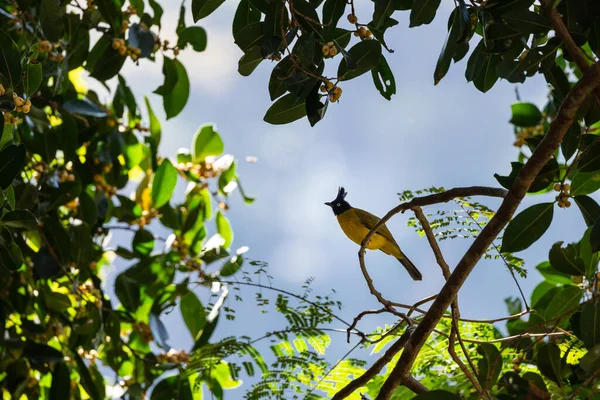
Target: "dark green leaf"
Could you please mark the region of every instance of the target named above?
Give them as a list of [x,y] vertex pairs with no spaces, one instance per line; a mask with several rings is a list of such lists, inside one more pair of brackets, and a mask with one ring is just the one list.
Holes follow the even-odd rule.
[[502,358],[500,352],[496,346],[490,343],[483,343],[478,346],[477,352],[483,356],[479,361],[478,366],[479,371],[478,376],[479,382],[481,383],[482,387],[489,390],[495,385],[497,381],[502,368]]
[[275,125],[291,123],[305,116],[306,114],[306,109],[303,101],[298,101],[296,97],[290,93],[277,100],[268,110],[264,117],[264,121]]
[[131,278],[124,273],[120,273],[117,277],[115,281],[115,293],[120,301],[124,308],[130,311],[136,311],[140,304],[140,297],[139,284],[136,280]]
[[545,310],[544,317],[547,321],[553,321],[553,323],[558,323],[561,319],[566,318],[576,309],[583,295],[583,291],[577,286],[563,286],[554,296]]
[[596,219],[600,217],[600,206],[595,200],[588,196],[582,196],[576,196],[573,198],[575,202],[579,208],[581,212],[585,222],[588,227],[593,226]]
[[9,145],[0,151],[0,188],[5,189],[10,185],[15,177],[17,177],[23,167],[25,162],[26,150],[24,145]]
[[23,263],[23,256],[20,248],[14,241],[11,237],[7,235],[7,237],[0,238],[0,265],[2,265],[7,269],[11,271],[15,271],[21,267]]
[[524,10],[528,10],[533,4],[535,0],[499,0],[488,3],[488,7],[490,11],[495,15],[502,15],[511,12],[519,11]]
[[600,187],[600,171],[585,173],[576,171],[572,178],[571,185],[570,194],[573,196],[578,196],[591,194],[597,191]]
[[97,386],[88,368],[82,359],[76,351],[72,352],[72,356],[75,360],[77,364],[77,371],[81,379],[80,382],[81,385],[87,393],[92,400],[101,400],[105,397],[100,394]]
[[33,60],[27,64],[26,71],[25,88],[26,86],[26,96],[29,97],[33,95],[37,91],[40,86],[42,79],[42,64],[38,62],[34,62]]
[[50,388],[49,396],[49,400],[61,400],[70,398],[71,387],[70,370],[66,363],[62,362],[58,362],[54,367],[52,374],[52,384]]
[[21,78],[21,57],[19,49],[17,45],[6,32],[0,30],[0,49],[1,53],[0,64],[0,72],[8,81],[11,88],[14,88],[19,82]]
[[101,81],[105,81],[116,76],[121,69],[127,57],[120,55],[118,51],[112,48],[112,41],[111,36],[105,34],[96,42],[89,55],[86,65],[86,69],[91,72],[91,76]]
[[528,10],[521,10],[523,11],[513,12],[503,15],[503,19],[507,22],[506,23],[520,32],[534,34],[541,34],[546,33],[552,28],[545,16],[540,13],[533,12]]
[[450,27],[444,44],[439,56],[434,73],[434,85],[436,85],[446,74],[448,70],[457,46],[457,42],[461,34],[462,21],[460,20],[461,16],[459,7],[456,7],[450,16]]
[[238,72],[243,76],[249,76],[257,67],[261,63],[263,59],[263,52],[260,46],[253,46],[241,57],[238,63]]
[[23,351],[23,355],[28,358],[31,363],[36,365],[41,366],[47,363],[51,363],[52,364],[63,361],[64,357],[63,353],[48,345],[43,343],[38,343],[31,340],[28,340]]
[[273,69],[269,82],[269,92],[271,100],[273,101],[287,92],[286,88],[285,79],[291,76],[294,66],[291,60],[290,61],[290,56],[285,56]]
[[217,231],[225,241],[222,247],[229,248],[233,240],[233,231],[228,220],[221,211],[217,211],[216,220]]
[[149,3],[152,8],[154,12],[153,20],[153,24],[157,25],[160,29],[161,25],[161,20],[163,13],[163,9],[160,5],[156,0],[149,0]]
[[357,65],[350,70],[346,58],[343,59],[340,64],[338,70],[338,78],[345,80],[349,80],[357,77],[371,70],[378,64],[382,54],[382,48],[380,42],[373,40],[367,40],[358,43],[347,51]]
[[244,52],[249,49],[254,45],[258,45],[264,36],[263,22],[253,22],[239,30],[235,40],[236,45]]
[[340,28],[332,28],[334,29],[327,30],[322,33],[323,42],[329,42],[331,41],[337,44],[338,48],[343,49],[347,47],[350,42],[352,35],[352,31],[347,30]]
[[152,202],[155,208],[157,209],[168,203],[172,195],[177,183],[178,173],[176,168],[172,165],[171,160],[164,158],[153,177],[152,182]]
[[114,32],[120,32],[123,15],[120,10],[121,2],[120,0],[102,0],[97,5],[100,12],[105,21],[109,23],[113,29]]
[[191,44],[195,52],[203,52],[206,48],[207,42],[207,38],[206,31],[200,27],[195,26],[193,27],[188,27],[182,30],[179,34],[178,43],[178,48],[183,49],[189,44]]
[[[555,63],[549,68],[544,70],[544,76],[547,82],[551,84],[554,90],[552,92],[555,98],[561,103],[567,95],[570,89],[570,84],[566,75],[562,68],[561,68]],[[576,123],[572,124],[576,126]]]
[[67,294],[56,292],[48,289],[43,291],[42,292],[44,301],[48,309],[54,311],[58,312],[62,312],[67,310],[73,306]]
[[63,151],[66,160],[73,160],[77,156],[76,152],[78,145],[78,131],[77,124],[74,117],[67,113],[63,113],[62,118],[63,122],[57,129],[57,138],[60,146]]
[[71,113],[80,115],[93,117],[100,118],[106,117],[108,115],[106,111],[97,105],[86,98],[78,99],[66,101],[63,105],[63,109]]
[[306,112],[307,117],[312,127],[321,120],[323,119],[327,109],[329,103],[327,99],[325,99],[325,104],[322,103],[320,99],[321,99],[319,92],[320,83],[317,83],[313,89],[313,90],[307,97],[305,102]]
[[228,260],[220,270],[219,275],[227,277],[235,274],[241,267],[243,263],[243,258],[241,254],[240,250],[238,250],[237,254]]
[[591,251],[595,253],[596,252],[600,251],[600,217],[598,218],[597,218],[591,230],[589,239],[591,247]]
[[583,308],[580,319],[580,330],[581,334],[580,338],[588,349],[599,343],[600,343],[600,305],[596,303],[588,303]]
[[440,5],[441,0],[414,0],[410,15],[410,23],[409,27],[413,27],[431,23],[433,20]]
[[499,77],[507,80],[512,83],[522,83],[526,80],[525,74],[521,67],[521,62],[510,59],[506,59],[497,64],[496,69],[496,73]]
[[193,140],[193,153],[192,160],[197,163],[202,162],[209,156],[217,156],[223,153],[224,149],[224,144],[220,136],[215,129],[216,127],[212,124],[204,124],[197,132]]
[[14,228],[33,229],[37,228],[38,224],[37,218],[28,210],[21,209],[7,212],[1,219],[2,224]]
[[575,153],[579,145],[581,134],[581,127],[578,122],[574,122],[569,129],[565,135],[563,140],[561,143],[561,151],[566,160],[569,160]]
[[40,23],[45,36],[50,42],[58,42],[63,35],[64,31],[63,17],[64,9],[61,5],[59,0],[42,0],[40,5],[39,14]]
[[579,250],[577,245],[571,244],[564,248],[561,247],[563,242],[557,242],[552,247],[549,254],[549,261],[554,269],[568,275],[585,275],[585,265],[579,254]]
[[347,0],[325,0],[323,7],[323,21],[326,29],[331,29],[336,27],[339,20],[344,14],[347,3]]
[[[163,92],[163,98],[164,108],[167,115],[167,119],[170,119],[178,115],[184,108],[188,100],[190,92],[189,79],[185,68],[181,62],[177,59],[172,60],[167,57],[163,57],[165,62],[171,64],[175,67],[176,73],[175,82],[171,90]],[[167,81],[167,77],[165,77],[165,82]],[[169,71],[173,71],[170,67]]]
[[206,17],[216,10],[219,6],[225,2],[225,0],[192,0],[192,13],[194,22],[198,22],[201,19]]
[[511,106],[512,113],[512,117],[510,123],[517,126],[524,127],[532,127],[536,126],[540,123],[542,118],[542,114],[540,110],[532,103],[519,102],[515,103]]
[[461,398],[455,394],[444,390],[432,390],[427,392],[421,393],[411,399],[415,400],[460,400]]
[[388,100],[391,100],[391,98],[396,92],[396,85],[394,76],[384,56],[382,55],[376,67],[371,70],[373,81],[375,86],[382,96]]
[[501,251],[504,252],[517,252],[526,249],[539,239],[549,227],[552,221],[553,215],[553,203],[542,203],[531,206],[520,213],[508,224],[503,237]]
[[371,23],[377,29],[381,28],[387,18],[391,17],[395,10],[395,6],[396,0],[374,0],[374,8],[373,19]]
[[521,300],[517,297],[508,297],[504,299],[504,300],[507,306],[508,312],[510,315],[514,315],[522,312],[522,305]]
[[143,229],[139,229],[135,234],[132,243],[132,247],[134,251],[140,255],[145,256],[149,256],[152,251],[154,247],[154,237],[151,232]]
[[584,150],[583,154],[577,165],[577,170],[583,172],[592,172],[600,170],[600,141],[596,141],[596,142]]
[[596,19],[596,20],[592,25],[590,30],[588,33],[588,42],[591,49],[595,54],[600,54],[600,19]]
[[[544,278],[546,283],[552,284],[552,288],[553,287],[558,284],[563,285],[568,285],[572,284],[571,276],[558,271],[547,261],[545,261],[536,266],[536,268]],[[534,296],[532,295],[532,301]]]
[[46,242],[50,245],[53,250],[53,253],[62,264],[68,262],[70,253],[70,239],[67,231],[55,215],[54,217],[45,218],[43,221],[43,229],[42,231],[46,239]]
[[473,82],[476,88],[484,93],[491,89],[497,80],[496,67],[501,61],[501,57],[495,54],[488,53],[485,48],[484,40],[481,40],[477,47],[475,48],[468,61],[465,75],[468,81]]
[[198,340],[199,336],[202,332],[206,323],[206,313],[203,305],[196,295],[190,290],[186,295],[182,297],[180,304],[180,311],[186,325],[194,341]]
[[305,0],[294,0],[293,6],[295,12],[294,16],[299,24],[305,29],[310,32],[311,31],[318,33],[322,30],[320,23],[319,17],[315,9],[315,7]]
[[79,214],[83,221],[93,226],[97,222],[98,216],[98,212],[96,203],[92,197],[85,192],[82,192],[79,197]]
[[553,381],[559,383],[562,379],[564,363],[560,356],[561,351],[557,345],[553,343],[544,343],[538,348],[537,359],[538,363],[537,364],[540,371],[544,375]]
[[239,34],[243,28],[251,24],[260,22],[261,12],[252,6],[248,0],[241,0],[239,3],[233,20],[232,29],[233,36],[236,42],[237,42]]

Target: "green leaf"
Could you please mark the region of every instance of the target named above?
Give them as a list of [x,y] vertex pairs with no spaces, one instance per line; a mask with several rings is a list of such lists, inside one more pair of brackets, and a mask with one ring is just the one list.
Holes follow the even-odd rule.
[[78,131],[77,124],[74,117],[67,113],[62,114],[63,123],[57,128],[57,137],[60,148],[62,149],[66,160],[71,160],[75,159],[77,155],[76,153],[78,145]]
[[[570,274],[567,274],[560,272],[551,265],[549,261],[544,261],[536,266],[536,268],[544,278],[546,282],[552,284],[552,287],[559,284],[562,285],[569,285],[573,283]],[[532,296],[533,299],[533,293]]]
[[151,232],[144,229],[139,229],[135,234],[133,239],[132,244],[133,251],[142,256],[149,256],[152,251],[154,247],[154,237]]
[[600,217],[598,217],[595,222],[590,232],[589,241],[591,248],[592,253],[596,253],[596,252],[600,251]]
[[548,321],[559,322],[555,319],[560,317],[562,319],[567,318],[577,307],[583,295],[583,291],[577,286],[565,286],[560,289],[551,300],[544,312],[544,318]]
[[565,135],[561,144],[561,151],[566,160],[568,160],[574,155],[578,148],[581,136],[581,127],[578,122],[574,122],[569,129]]
[[290,61],[290,56],[286,56],[276,65],[271,74],[268,86],[269,90],[270,98],[273,101],[285,94],[287,90],[285,80],[289,78],[294,70],[294,66],[291,60]]
[[503,15],[503,18],[508,25],[523,33],[530,34],[541,34],[546,33],[552,28],[547,19],[544,15],[527,10],[522,10],[517,12],[513,12]]
[[207,45],[207,38],[206,31],[200,27],[194,26],[192,27],[188,27],[179,32],[178,45],[179,49],[183,49],[189,44],[191,44],[195,52],[201,52],[205,50]]
[[320,83],[316,83],[312,91],[307,97],[305,101],[306,114],[311,126],[313,126],[324,118],[329,102],[326,100],[325,104],[321,102],[321,97],[319,91]]
[[502,240],[501,251],[514,253],[526,249],[539,239],[546,231],[549,227],[552,221],[553,215],[553,203],[542,203],[531,206],[520,213],[508,224]]
[[482,39],[472,53],[468,61],[465,76],[468,82],[472,81],[477,89],[484,93],[493,87],[498,78],[496,71],[497,66],[501,61],[501,57],[495,54],[489,53],[485,50],[484,40]]
[[377,29],[381,28],[387,18],[391,17],[395,10],[395,6],[396,0],[374,0],[374,8],[373,19],[371,23]]
[[79,214],[83,221],[93,226],[97,222],[98,216],[98,212],[96,203],[88,193],[82,192],[79,197],[79,206],[78,210]]
[[12,228],[34,229],[38,227],[38,221],[36,217],[30,211],[23,209],[8,211],[1,219],[1,223]]
[[224,144],[220,136],[216,130],[216,126],[212,124],[206,124],[201,126],[199,130],[196,133],[193,140],[193,153],[192,158],[193,162],[199,163],[205,161],[206,157],[213,156],[217,156],[223,153],[224,149]]
[[21,78],[21,54],[17,45],[6,32],[0,30],[0,50],[1,54],[0,65],[0,74],[4,75],[8,81],[11,88],[14,88],[19,82]]
[[165,158],[160,165],[153,177],[152,182],[152,204],[157,209],[168,203],[172,195],[177,183],[178,174],[177,170],[173,165],[170,160]]
[[512,113],[512,117],[510,121],[511,124],[521,127],[533,127],[538,125],[541,121],[542,117],[542,113],[537,107],[537,106],[531,103],[521,102],[516,102],[511,107]]
[[305,0],[294,0],[293,6],[294,8],[294,16],[296,20],[302,27],[308,31],[312,31],[316,33],[320,33],[322,29],[319,18],[314,6]]
[[20,248],[14,241],[12,237],[8,236],[6,237],[0,238],[0,265],[2,265],[7,269],[11,271],[15,271],[21,267],[23,263],[23,256]]
[[412,400],[460,400],[461,398],[457,395],[453,393],[443,390],[432,390],[419,394],[412,398]]
[[511,12],[522,10],[528,10],[533,4],[535,0],[501,0],[488,5],[490,11],[495,15],[502,15]]
[[100,394],[99,390],[86,365],[80,356],[76,351],[72,351],[72,356],[75,360],[77,365],[77,371],[81,379],[80,383],[83,388],[92,400],[101,400],[105,397]]
[[274,125],[287,124],[295,121],[305,116],[306,114],[306,110],[304,102],[297,99],[295,95],[290,93],[278,99],[267,111],[264,117],[264,121]]
[[206,312],[201,302],[195,294],[191,291],[190,291],[181,298],[180,307],[181,314],[194,342],[198,339],[206,324]]
[[371,70],[378,64],[382,54],[382,47],[378,40],[366,40],[358,43],[348,50],[349,55],[356,63],[355,67],[351,69],[348,67],[346,58],[341,60],[338,70],[338,78],[345,80],[349,80],[357,77]]
[[391,97],[396,93],[396,87],[395,78],[384,56],[382,55],[376,67],[371,70],[373,81],[376,88],[384,98],[391,101]]
[[152,22],[160,28],[161,26],[161,20],[164,10],[156,0],[149,0],[149,3],[153,10],[154,14]]
[[323,42],[327,42],[332,41],[337,44],[340,49],[346,48],[350,42],[352,35],[352,31],[340,28],[336,28],[322,32]]
[[[13,138],[13,136],[14,124],[4,124],[1,135],[0,136],[0,150],[8,143],[12,142]],[[4,122],[2,118],[2,123]]]
[[50,310],[58,312],[63,312],[67,310],[73,306],[69,298],[69,296],[63,293],[55,292],[49,289],[47,289],[42,292],[44,301],[46,305]]
[[574,196],[574,200],[581,212],[585,222],[588,227],[593,226],[595,221],[600,217],[600,206],[595,200],[588,196]]
[[64,30],[63,18],[64,10],[59,0],[42,0],[40,5],[39,14],[39,20],[46,38],[52,42],[58,42],[61,37],[63,36]]
[[232,33],[235,41],[237,41],[240,31],[247,26],[251,24],[260,22],[261,14],[259,10],[252,6],[248,0],[241,0],[238,5],[233,21],[232,28]]
[[[129,45],[140,50],[139,58],[148,58],[152,57],[154,47],[156,39],[153,33],[148,29],[142,25],[135,23],[130,26],[129,30],[128,41],[128,45]],[[178,42],[178,46],[182,49],[186,46],[180,46]]]
[[344,15],[345,9],[348,4],[346,0],[325,0],[322,13],[323,17],[323,22],[325,25],[325,29],[331,29],[337,26],[339,19]]
[[14,178],[17,177],[24,165],[26,154],[26,150],[24,145],[9,145],[0,151],[0,188],[5,189],[10,186]]
[[140,294],[139,283],[135,280],[131,278],[124,273],[120,273],[117,277],[115,281],[115,293],[121,303],[125,309],[130,311],[135,312],[141,303],[140,298]]
[[43,234],[48,244],[52,249],[55,256],[58,258],[59,262],[64,263],[68,262],[70,254],[70,239],[67,231],[55,215],[54,216],[43,219]]
[[600,187],[600,170],[598,171],[586,173],[581,172],[580,173],[578,169],[573,176],[571,183],[570,195],[575,196],[579,196],[591,194],[597,191]]
[[585,149],[577,165],[577,170],[583,172],[594,172],[600,170],[600,141],[596,141],[595,143]]
[[600,343],[600,304],[592,302],[585,305],[583,308],[580,318],[580,338],[588,349],[599,343]]
[[224,238],[225,242],[222,247],[229,248],[233,240],[233,231],[228,220],[221,211],[218,211],[216,217],[216,224],[218,233]]
[[227,261],[224,265],[219,272],[219,275],[224,276],[230,276],[236,273],[240,269],[243,264],[243,259],[242,254],[248,249],[243,247],[237,250],[236,254]]
[[488,343],[478,345],[477,352],[483,356],[479,361],[478,366],[479,371],[478,378],[483,388],[490,389],[495,385],[502,369],[502,357],[499,350],[495,345]]
[[161,125],[153,110],[147,97],[145,97],[145,102],[148,112],[149,121],[150,125],[150,136],[153,141],[153,146],[157,146],[160,142],[161,138]]
[[61,400],[70,398],[71,388],[70,370],[65,362],[58,362],[54,367],[52,373],[52,384],[50,388],[49,396],[49,400]]
[[32,60],[27,64],[26,71],[26,78],[25,82],[26,88],[26,95],[28,98],[33,95],[37,91],[40,86],[42,79],[42,64],[33,60]]
[[563,242],[561,241],[554,244],[551,249],[549,255],[549,260],[553,268],[558,271],[568,275],[572,275],[576,276],[585,274],[585,265],[579,254],[579,249],[577,245],[571,244],[564,248],[561,247]]
[[553,343],[544,343],[538,348],[537,357],[537,364],[540,371],[544,375],[553,381],[559,383],[562,379],[564,363],[560,356],[561,352],[559,347]]
[[194,22],[198,22],[201,18],[202,19],[206,17],[216,10],[219,6],[225,2],[225,0],[192,0],[192,13]]
[[82,115],[83,116],[89,116],[98,118],[102,118],[108,115],[106,111],[93,102],[86,98],[78,99],[66,101],[62,106],[64,110],[68,111],[69,113]]
[[263,60],[262,50],[260,46],[254,46],[249,49],[247,49],[246,53],[241,57],[238,63],[238,72],[243,76],[249,76],[257,67]]
[[252,46],[259,45],[264,36],[263,22],[253,22],[240,29],[235,39],[235,44],[244,52],[251,48]]
[[419,26],[424,24],[428,24],[432,22],[440,5],[441,0],[414,0],[410,15],[410,22],[409,27],[414,27]]
[[592,25],[588,33],[588,43],[592,51],[596,54],[600,54],[600,20],[596,18],[596,20]]
[[[86,69],[91,72],[92,77],[100,81],[105,81],[110,79],[117,75],[121,69],[127,57],[120,55],[118,51],[112,48],[112,35],[105,34],[96,42],[89,55],[86,64]],[[112,1],[111,0],[107,0],[106,2]]]
[[[165,83],[162,92],[164,108],[167,115],[167,119],[170,119],[178,115],[184,108],[188,100],[190,92],[189,79],[185,68],[181,62],[177,59],[171,59],[167,57],[164,57],[165,68],[164,66],[163,71],[165,75]],[[169,89],[168,81],[174,81],[172,88]],[[170,64],[168,68],[166,64]]]
[[115,32],[120,32],[121,27],[122,15],[120,8],[121,8],[121,0],[102,0],[97,5],[99,11],[105,21],[109,23]]
[[450,16],[449,30],[444,44],[439,56],[434,73],[434,85],[437,85],[446,74],[448,72],[452,58],[455,53],[457,46],[457,42],[461,34],[461,29],[462,23],[460,13],[460,8],[456,7]]

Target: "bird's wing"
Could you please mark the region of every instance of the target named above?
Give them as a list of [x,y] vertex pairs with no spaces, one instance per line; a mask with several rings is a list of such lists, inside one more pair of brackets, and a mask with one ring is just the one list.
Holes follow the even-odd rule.
[[[375,225],[380,219],[376,216],[366,211],[360,209],[356,209],[356,213],[361,223],[369,229],[372,229]],[[395,243],[395,241],[391,233],[385,224],[383,226],[379,227],[376,233]]]

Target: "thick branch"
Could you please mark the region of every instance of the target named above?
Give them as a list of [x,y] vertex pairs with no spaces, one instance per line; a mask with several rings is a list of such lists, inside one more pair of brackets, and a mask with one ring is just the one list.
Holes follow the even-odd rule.
[[412,336],[396,366],[380,390],[377,400],[387,400],[398,386],[408,379],[412,365],[425,342],[454,299],[459,290],[477,263],[501,231],[508,223],[536,177],[543,167],[551,158],[554,152],[559,146],[565,134],[574,121],[577,111],[587,97],[600,83],[600,63],[595,63],[584,76],[571,90],[563,102],[546,135],[537,147],[528,161],[521,169],[510,190],[505,197],[497,212],[481,232],[469,249],[460,261]]

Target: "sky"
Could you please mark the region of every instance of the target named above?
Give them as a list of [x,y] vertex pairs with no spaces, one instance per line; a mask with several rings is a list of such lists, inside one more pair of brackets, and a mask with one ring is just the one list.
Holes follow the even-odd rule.
[[[208,47],[202,54],[187,50],[180,55],[190,77],[191,95],[185,110],[175,118],[166,122],[161,97],[150,93],[162,83],[162,62],[141,61],[139,67],[128,61],[122,72],[141,105],[146,94],[162,122],[161,155],[174,157],[179,147],[189,148],[194,134],[203,123],[215,123],[227,150],[241,161],[238,169],[245,191],[257,200],[246,206],[237,192],[233,194],[227,215],[236,233],[232,249],[248,246],[247,258],[267,262],[276,286],[300,294],[303,281],[312,276],[314,294],[328,294],[333,289],[344,306],[339,315],[349,320],[365,309],[381,308],[369,292],[358,265],[357,246],[344,236],[331,210],[322,203],[334,199],[338,186],[345,186],[350,204],[381,216],[399,203],[397,192],[427,188],[484,185],[498,187],[493,173],[507,175],[517,155],[510,118],[510,105],[516,101],[515,85],[500,80],[486,95],[481,93],[463,77],[467,59],[452,65],[448,74],[437,86],[433,86],[433,70],[446,35],[446,22],[453,2],[443,2],[435,21],[429,26],[408,29],[408,12],[396,12],[394,16],[401,23],[387,32],[386,41],[396,52],[385,55],[396,78],[397,94],[387,102],[374,87],[369,73],[342,84],[343,95],[339,104],[330,104],[325,119],[312,128],[305,118],[285,126],[269,125],[262,119],[270,104],[267,84],[273,65],[265,60],[249,78],[237,74],[237,61],[242,54],[232,41],[231,22],[238,1],[228,0],[212,15],[196,24],[207,29]],[[406,225],[408,214],[396,216],[387,225],[404,251],[425,275],[422,282],[413,282],[395,259],[380,252],[368,252],[365,259],[376,287],[387,298],[407,304],[439,292],[444,280],[426,240]],[[482,260],[467,280],[458,297],[463,318],[491,319],[508,315],[503,298],[519,295],[517,288],[503,262]],[[529,277],[518,281],[528,297],[541,278],[534,266],[547,259],[548,248],[556,241],[577,242],[585,225],[576,207],[556,210],[552,227],[534,246],[518,254],[525,259]],[[243,289],[245,302],[228,301],[237,311],[236,321],[221,320],[214,337],[242,334],[256,336],[285,327],[285,321],[274,312],[260,314],[253,300],[254,291]],[[177,311],[162,318],[171,331],[171,345],[176,348],[191,348],[192,340]],[[543,107],[547,93],[545,81],[536,76],[517,88],[522,100]],[[470,244],[468,240],[447,240],[440,244],[449,265],[454,267]],[[174,34],[179,7],[168,10],[164,1],[165,9],[161,38],[176,41]],[[365,331],[396,321],[386,314],[369,317],[359,327]],[[341,334],[332,348],[331,361],[349,349]],[[519,209],[543,201],[552,201],[554,195],[528,196]],[[108,293],[116,275],[129,265],[118,261],[109,272]],[[360,20],[370,20],[370,2],[362,2],[356,11]],[[498,199],[476,198],[494,209],[499,203]],[[243,391],[227,392],[227,399],[242,399]],[[366,353],[358,355],[372,363],[376,357]],[[245,163],[245,156],[256,156],[257,163]],[[207,293],[198,292],[204,302]],[[180,187],[174,200],[184,192]],[[122,240],[116,232],[113,241]]]

